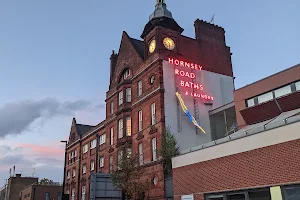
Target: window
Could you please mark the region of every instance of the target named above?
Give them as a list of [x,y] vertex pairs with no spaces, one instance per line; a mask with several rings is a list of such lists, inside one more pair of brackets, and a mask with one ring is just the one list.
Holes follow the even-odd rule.
[[213,194],[206,195],[206,200],[224,200],[222,199],[231,200],[271,200],[270,188],[262,188],[260,189],[253,189],[242,191],[235,191],[223,193]]
[[127,148],[126,150],[127,156],[127,158],[130,158],[132,154],[132,149],[131,148]]
[[126,91],[126,102],[131,102],[131,88],[127,88]]
[[123,151],[121,150],[119,151],[118,152],[118,161],[117,159],[118,163],[118,168],[120,171],[121,167],[121,162],[123,155]]
[[58,200],[62,200],[62,193],[60,191],[58,194]]
[[154,102],[151,106],[151,125],[152,125],[156,124],[155,111],[155,104]]
[[287,200],[299,200],[300,198],[300,185],[292,185],[288,186],[283,186],[283,191],[284,199]]
[[141,96],[142,94],[142,81],[141,79],[138,83],[138,96]]
[[138,123],[139,129],[137,130],[142,131],[142,110],[140,110],[138,116],[139,114],[139,125]]
[[157,160],[156,149],[157,151],[156,147],[157,149],[156,142],[156,138],[153,138],[152,141],[152,160],[155,161]]
[[82,167],[82,173],[85,174],[86,172],[86,165],[85,163]]
[[70,179],[70,171],[67,171],[67,179]]
[[97,139],[95,139],[91,141],[91,149],[97,148],[96,147],[97,143]]
[[72,191],[72,196],[71,200],[74,200],[75,198],[75,188],[73,188]]
[[275,95],[275,98],[277,98],[291,93],[292,92],[291,87],[291,85],[289,85],[278,89],[274,91]]
[[100,157],[100,166],[101,168],[104,167],[104,157]]
[[122,91],[120,92],[119,93],[119,105],[123,104],[123,91]]
[[123,119],[120,119],[118,122],[118,138],[123,138]]
[[51,193],[47,192],[45,194],[45,200],[50,200],[50,194]]
[[73,169],[73,177],[77,176],[76,175],[76,169]]
[[91,161],[91,168],[90,166],[91,169],[89,170],[94,171],[94,169],[95,165],[93,164],[95,164],[94,161]]
[[69,153],[69,160],[71,160],[71,153]]
[[255,105],[254,98],[247,100],[247,107],[251,107]]
[[113,156],[110,156],[109,161],[109,170],[111,174],[113,170]]
[[85,144],[83,147],[83,152],[84,154],[88,152],[88,144]]
[[268,92],[268,93],[258,96],[258,102],[259,104],[262,103],[266,102],[273,99],[273,93],[272,92]]
[[86,164],[84,164],[82,168],[82,173],[85,174],[86,174]]
[[140,144],[139,145],[139,164],[142,165],[143,165],[143,147],[142,143]]
[[126,134],[127,136],[131,136],[131,117],[126,117]]
[[78,156],[77,155],[77,151],[75,149],[74,151],[74,157]]
[[124,80],[128,79],[130,75],[130,70],[128,68],[125,72],[123,78],[124,76]]
[[104,134],[100,136],[100,145],[101,145],[105,144],[106,140],[106,134]]
[[295,84],[296,90],[299,91],[300,89],[300,81],[296,83]]
[[82,186],[82,197],[81,195],[82,198],[80,199],[85,200],[85,196],[86,186]]
[[69,190],[68,191],[67,189],[66,194],[69,194]]
[[71,158],[74,158],[74,151],[72,151],[71,154]]
[[114,134],[113,127],[111,127],[110,132],[110,145],[113,145],[114,141],[113,142],[114,138]]
[[112,101],[110,104],[110,114],[113,114],[114,112],[114,103]]

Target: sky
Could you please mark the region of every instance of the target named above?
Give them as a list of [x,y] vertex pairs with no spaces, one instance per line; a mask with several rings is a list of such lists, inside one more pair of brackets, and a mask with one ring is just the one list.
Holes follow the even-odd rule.
[[[150,14],[154,11],[155,0],[117,0],[113,1],[95,0],[80,1],[76,0],[30,0],[22,1],[10,0],[0,2],[0,188],[4,183],[4,179],[9,177],[9,169],[16,165],[16,174],[21,172],[25,176],[36,176],[62,182],[64,157],[64,145],[59,141],[68,139],[72,118],[76,117],[78,123],[95,125],[105,118],[105,97],[109,82],[109,60],[112,50],[118,51],[123,30],[130,36],[139,39]],[[179,25],[185,29],[183,35],[195,37],[193,23],[197,18],[209,21],[215,14],[214,23],[225,28],[227,45],[231,47],[236,89],[277,72],[300,63],[300,41],[299,37],[300,27],[299,0],[282,1],[278,0],[227,1],[213,0],[208,1],[200,0],[166,0],[168,8]]]

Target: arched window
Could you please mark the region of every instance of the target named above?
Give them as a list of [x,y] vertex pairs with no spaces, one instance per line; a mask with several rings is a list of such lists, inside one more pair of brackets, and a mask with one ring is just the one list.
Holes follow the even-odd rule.
[[131,73],[130,74],[130,69],[126,69],[123,75],[124,80],[128,79],[130,77]]

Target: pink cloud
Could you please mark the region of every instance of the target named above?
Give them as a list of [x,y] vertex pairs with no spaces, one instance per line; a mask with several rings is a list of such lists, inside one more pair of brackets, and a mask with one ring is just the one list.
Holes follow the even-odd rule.
[[48,157],[57,158],[63,158],[64,156],[64,148],[63,148],[59,145],[46,145],[28,144],[16,144],[16,146],[21,147],[24,151],[24,155],[35,157],[45,157],[50,158]]

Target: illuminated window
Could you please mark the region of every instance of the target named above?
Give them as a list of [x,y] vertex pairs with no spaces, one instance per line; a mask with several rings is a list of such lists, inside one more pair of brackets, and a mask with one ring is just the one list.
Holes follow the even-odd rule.
[[152,160],[155,161],[157,160],[157,151],[156,138],[153,138],[152,141]]
[[82,198],[80,199],[85,200],[85,196],[86,186],[82,186]]
[[296,83],[295,82],[296,90],[299,91],[300,91],[300,81]]
[[125,72],[123,78],[124,76],[124,80],[128,79],[130,76],[130,70],[128,68]]
[[94,161],[91,161],[91,168],[90,166],[91,169],[89,170],[93,171],[95,166],[95,165]]
[[154,102],[151,106],[151,125],[152,125],[156,124],[155,111],[155,104]]
[[101,145],[105,144],[106,140],[106,134],[104,134],[100,136],[100,145]]
[[100,157],[100,166],[101,168],[104,167],[104,157]]
[[109,170],[111,174],[113,170],[113,156],[110,156],[109,163]]
[[86,164],[84,164],[82,168],[82,173],[85,174],[86,172]]
[[138,96],[141,96],[142,94],[142,81],[141,79],[138,83]]
[[91,141],[91,149],[97,148],[96,147],[97,143],[97,139],[95,139]]
[[126,91],[126,102],[131,102],[131,88],[127,88]]
[[131,117],[126,117],[126,134],[127,136],[131,136]]
[[122,91],[120,92],[119,93],[119,105],[123,104],[123,91]]
[[139,114],[139,129],[137,130],[142,131],[142,110],[140,110],[138,116]]
[[83,152],[84,154],[88,152],[88,144],[85,144],[83,147]]
[[113,142],[114,138],[114,134],[113,127],[111,127],[110,132],[110,145],[113,145],[114,141]]
[[292,92],[291,87],[291,86],[289,85],[278,89],[274,91],[275,95],[275,98],[277,98],[291,93]]
[[113,114],[114,112],[114,103],[112,101],[110,104],[110,114]]
[[247,100],[247,106],[250,107],[254,106],[255,105],[254,98]]
[[76,175],[76,169],[73,169],[73,177],[77,176]]
[[118,138],[123,138],[123,119],[120,119],[118,122]]
[[268,93],[258,96],[258,103],[263,103],[273,99],[273,93],[272,92],[268,92]]
[[140,144],[139,145],[139,164],[142,165],[143,165],[143,147],[142,143]]

